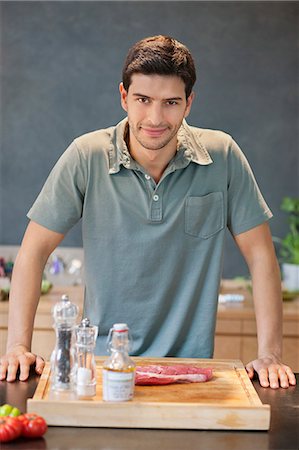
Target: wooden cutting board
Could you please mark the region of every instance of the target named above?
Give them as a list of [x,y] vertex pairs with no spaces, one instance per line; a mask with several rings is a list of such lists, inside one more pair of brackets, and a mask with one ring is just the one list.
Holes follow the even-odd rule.
[[268,430],[270,423],[270,405],[263,405],[260,400],[253,386],[241,361],[237,360],[202,359],[164,358],[133,358],[137,365],[160,364],[168,365],[175,364],[188,364],[200,367],[210,367],[214,370],[212,380],[202,383],[175,384],[160,386],[136,386],[133,401],[112,403],[102,401],[102,364],[105,358],[96,358],[97,368],[97,394],[92,399],[84,400],[73,398],[64,393],[52,393],[50,383],[50,363],[46,364],[33,398],[27,401],[27,412],[35,412],[43,416],[49,425],[63,426],[137,428],[205,429],[248,430]]

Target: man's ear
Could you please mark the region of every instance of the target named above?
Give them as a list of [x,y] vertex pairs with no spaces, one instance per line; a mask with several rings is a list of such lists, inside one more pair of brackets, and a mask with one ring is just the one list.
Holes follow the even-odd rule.
[[124,110],[127,111],[127,95],[128,95],[126,90],[125,89],[123,85],[123,83],[122,81],[119,85],[119,90],[121,98],[121,105]]
[[191,108],[195,95],[194,91],[193,93],[192,91],[191,93],[187,99],[187,101],[184,117],[185,118],[189,115]]

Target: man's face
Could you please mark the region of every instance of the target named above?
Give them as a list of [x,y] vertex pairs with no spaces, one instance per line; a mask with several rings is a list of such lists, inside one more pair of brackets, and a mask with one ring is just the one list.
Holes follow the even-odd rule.
[[177,134],[183,119],[189,114],[193,98],[193,93],[186,99],[184,82],[178,76],[146,75],[137,73],[132,75],[131,83],[127,92],[121,82],[120,86],[121,100],[122,106],[128,115],[130,144],[130,148],[135,152],[142,150],[158,151],[166,148],[176,150]]

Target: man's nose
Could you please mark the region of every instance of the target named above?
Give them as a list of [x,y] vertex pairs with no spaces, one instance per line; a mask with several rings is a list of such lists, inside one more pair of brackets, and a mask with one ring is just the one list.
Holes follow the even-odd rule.
[[149,121],[153,126],[157,126],[163,123],[163,110],[162,105],[153,103],[149,109],[148,112],[148,117],[147,117]]

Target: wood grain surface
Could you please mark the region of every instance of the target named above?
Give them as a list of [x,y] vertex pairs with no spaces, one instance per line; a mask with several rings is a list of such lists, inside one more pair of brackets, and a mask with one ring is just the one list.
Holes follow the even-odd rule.
[[64,426],[109,427],[122,428],[161,428],[184,429],[223,429],[246,430],[268,430],[270,422],[270,406],[262,404],[251,382],[241,361],[237,360],[202,359],[164,358],[133,358],[138,365],[159,364],[169,365],[174,364],[188,364],[200,367],[211,367],[213,371],[213,377],[210,381],[201,383],[176,384],[160,386],[136,386],[133,400],[128,402],[103,402],[102,397],[102,364],[105,358],[98,357],[97,362],[97,395],[90,399],[80,400],[73,394],[52,392],[50,381],[50,363],[46,364],[33,398],[27,400],[27,408],[29,412],[36,412],[44,416],[49,425]]

